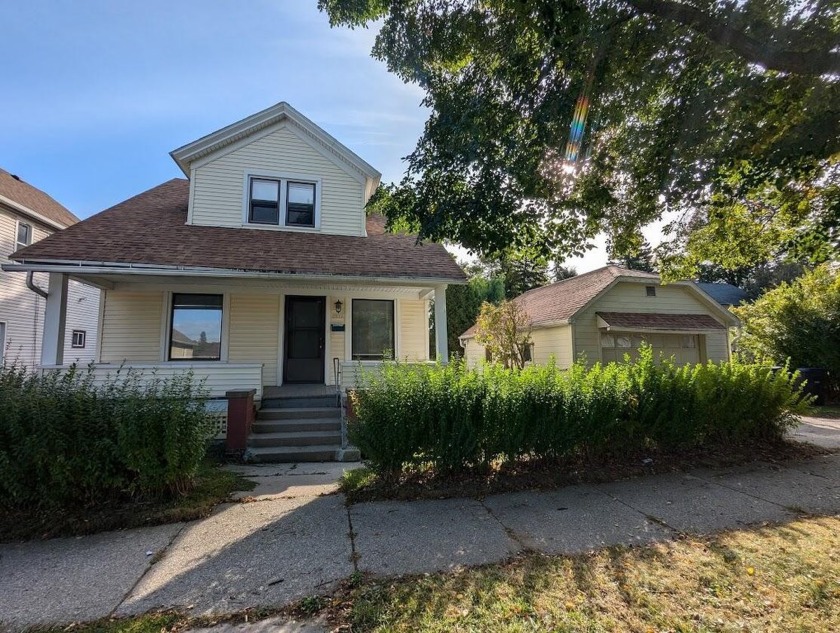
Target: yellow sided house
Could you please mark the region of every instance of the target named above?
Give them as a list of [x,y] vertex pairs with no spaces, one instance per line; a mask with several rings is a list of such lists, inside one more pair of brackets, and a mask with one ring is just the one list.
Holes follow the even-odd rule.
[[[650,344],[656,357],[663,355],[683,364],[730,360],[729,328],[739,325],[736,317],[693,282],[683,281],[663,285],[657,275],[611,265],[524,293],[514,300],[527,315],[531,329],[531,361],[542,365],[553,359],[558,367],[566,368],[581,357],[589,363],[621,362],[625,356],[635,357],[642,344]],[[486,359],[485,350],[475,339],[475,326],[460,336],[467,363],[473,366]]]
[[[209,387],[212,397],[223,399],[250,392],[262,406],[248,443],[254,459],[332,459],[338,448],[336,394],[355,384],[359,367],[375,367],[391,357],[418,363],[429,361],[429,305],[433,299],[436,323],[446,323],[446,285],[464,283],[465,275],[441,244],[418,243],[415,236],[386,233],[383,218],[366,216],[365,205],[380,182],[379,172],[288,104],[283,102],[173,151],[171,155],[187,178],[168,181],[13,254],[3,270],[50,274],[41,368],[64,369],[62,324],[67,311],[66,280],[71,279],[102,290],[95,371],[99,377],[114,373],[121,365],[161,377],[189,369]],[[447,359],[445,326],[436,337],[436,357]]]

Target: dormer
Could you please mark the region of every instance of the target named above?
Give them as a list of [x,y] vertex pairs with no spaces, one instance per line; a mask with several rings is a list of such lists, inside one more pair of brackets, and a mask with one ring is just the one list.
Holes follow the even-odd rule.
[[297,231],[341,235],[365,236],[365,205],[380,181],[381,174],[353,152],[284,101],[171,152],[171,156],[191,181],[187,224],[261,230]]

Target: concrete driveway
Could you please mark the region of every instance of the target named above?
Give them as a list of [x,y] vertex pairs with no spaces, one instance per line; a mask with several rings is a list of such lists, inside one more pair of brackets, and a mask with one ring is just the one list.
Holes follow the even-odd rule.
[[[68,539],[0,545],[0,630],[22,630],[32,625],[59,624],[173,607],[198,615],[229,613],[255,607],[281,606],[310,595],[327,593],[355,571],[384,575],[431,572],[500,561],[526,548],[554,554],[574,553],[619,543],[640,544],[772,521],[787,521],[802,513],[840,514],[840,454],[779,467],[758,462],[744,467],[655,476],[601,485],[572,486],[554,491],[494,495],[483,500],[464,499],[356,504],[348,508],[336,489],[344,464],[267,465],[236,468],[259,483],[246,499],[219,506],[210,517],[202,521]],[[814,438],[840,448],[840,425],[837,420],[808,421],[794,439]]]

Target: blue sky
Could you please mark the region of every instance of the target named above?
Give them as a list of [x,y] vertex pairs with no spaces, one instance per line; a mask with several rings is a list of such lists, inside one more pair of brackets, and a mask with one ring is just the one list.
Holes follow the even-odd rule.
[[[401,159],[413,150],[428,114],[420,105],[423,93],[388,72],[385,64],[369,57],[375,33],[365,29],[330,28],[327,17],[317,10],[317,0],[146,0],[139,2],[92,0],[31,0],[0,3],[0,58],[3,62],[3,91],[0,100],[0,167],[45,190],[82,219],[169,179],[183,176],[167,152],[280,101],[287,101],[381,171],[385,182],[401,179],[404,169]],[[582,272],[606,263],[602,239],[599,248],[570,263]]]
[[48,192],[83,218],[168,179],[182,175],[167,152],[284,99],[379,169],[385,181],[399,179],[404,170],[400,159],[412,150],[425,122],[421,90],[404,84],[369,54],[375,33],[369,30],[330,29],[326,15],[318,12],[316,0],[194,0],[126,2],[102,1],[32,0],[0,3],[0,58],[3,62],[3,95],[0,99],[0,166]]

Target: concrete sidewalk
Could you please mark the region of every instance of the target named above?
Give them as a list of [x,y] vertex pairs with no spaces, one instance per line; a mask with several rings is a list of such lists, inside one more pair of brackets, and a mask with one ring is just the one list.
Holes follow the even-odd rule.
[[[801,513],[840,514],[840,454],[779,467],[757,463],[745,467],[656,476],[600,485],[573,486],[554,491],[494,495],[482,501],[468,499],[365,503],[346,508],[343,497],[335,492],[336,482],[346,464],[266,465],[239,469],[259,483],[244,502],[221,505],[206,521],[83,537],[0,546],[0,629],[19,630],[32,625],[88,620],[111,615],[129,615],[171,606],[198,615],[229,613],[252,607],[282,606],[309,595],[327,593],[356,570],[382,575],[430,572],[499,561],[526,548],[554,554],[575,553],[618,543],[639,544],[674,538],[682,533],[703,534],[718,530],[792,519]],[[319,630],[315,624],[302,625],[274,621],[275,630]]]

